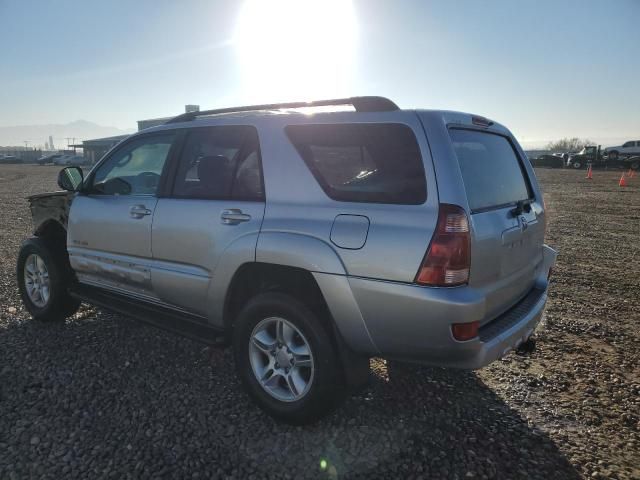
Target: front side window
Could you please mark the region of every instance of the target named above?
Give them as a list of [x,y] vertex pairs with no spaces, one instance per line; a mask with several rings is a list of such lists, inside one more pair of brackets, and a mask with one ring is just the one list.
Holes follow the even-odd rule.
[[176,136],[172,133],[139,138],[128,143],[119,149],[98,168],[92,180],[91,193],[96,194],[121,195],[155,195],[158,187],[160,178],[174,140]]
[[623,144],[623,148],[630,147],[632,147],[634,143],[635,142],[630,141],[628,142],[627,142]]
[[337,201],[401,204],[423,204],[426,199],[426,179],[420,151],[414,133],[408,126],[400,124],[316,124],[314,125],[291,125],[285,128],[288,136],[327,195]]
[[258,137],[255,128],[247,126],[219,126],[194,129],[188,136],[180,158],[173,189],[173,196],[178,198],[262,200],[264,196],[260,161]]

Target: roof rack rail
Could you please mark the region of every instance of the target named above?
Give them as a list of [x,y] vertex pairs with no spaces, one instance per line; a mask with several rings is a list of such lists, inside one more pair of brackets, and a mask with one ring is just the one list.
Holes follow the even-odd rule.
[[393,102],[387,98],[378,96],[361,96],[339,99],[321,100],[309,102],[297,102],[279,103],[245,106],[233,107],[184,113],[168,120],[165,124],[169,124],[182,122],[191,121],[200,116],[240,112],[294,108],[315,107],[338,105],[351,105],[359,112],[369,112],[392,111],[399,110],[399,107]]

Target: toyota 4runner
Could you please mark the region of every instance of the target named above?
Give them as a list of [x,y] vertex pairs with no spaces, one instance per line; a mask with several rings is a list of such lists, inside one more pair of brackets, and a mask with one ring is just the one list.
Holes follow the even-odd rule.
[[366,381],[370,356],[471,370],[483,367],[529,339],[540,320],[547,297],[548,279],[557,254],[544,243],[546,209],[534,173],[517,141],[506,128],[483,117],[449,111],[403,110],[383,97],[358,97],[329,101],[265,105],[187,113],[133,135],[115,146],[86,176],[78,166],[62,169],[57,182],[64,191],[30,197],[35,235],[24,242],[18,257],[17,274],[22,300],[34,319],[61,320],[74,314],[82,301],[129,315],[211,345],[233,345],[237,373],[250,396],[267,412],[290,423],[313,421],[337,404],[346,388]]

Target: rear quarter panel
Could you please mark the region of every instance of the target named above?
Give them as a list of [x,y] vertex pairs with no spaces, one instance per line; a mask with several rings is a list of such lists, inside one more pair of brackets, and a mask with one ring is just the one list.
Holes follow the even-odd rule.
[[[264,168],[267,202],[261,236],[277,232],[311,237],[323,243],[337,255],[347,275],[405,282],[412,282],[425,254],[436,225],[438,210],[438,186],[436,182],[429,145],[417,115],[412,111],[367,113],[335,112],[329,114],[285,116],[265,123],[259,127]],[[400,205],[335,201],[327,196],[287,136],[285,126],[296,124],[319,124],[324,123],[398,123],[406,125],[414,132],[422,155],[427,185],[427,201],[421,205]],[[363,247],[355,249],[341,248],[330,241],[333,222],[338,215],[353,215],[366,216],[371,224]],[[284,244],[280,261],[285,261],[289,251]],[[258,260],[263,259],[266,252],[262,252],[259,241],[257,256]],[[323,272],[325,262],[318,262],[318,272]],[[269,256],[275,255],[270,249]]]

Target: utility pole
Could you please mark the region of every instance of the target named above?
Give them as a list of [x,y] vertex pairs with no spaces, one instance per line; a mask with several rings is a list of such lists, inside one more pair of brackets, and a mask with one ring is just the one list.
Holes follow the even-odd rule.
[[65,137],[65,138],[67,142],[67,148],[68,150],[70,143],[70,139],[71,141],[72,137]]
[[32,142],[25,140],[24,142],[25,146],[25,150],[29,149],[28,148],[28,144]]

